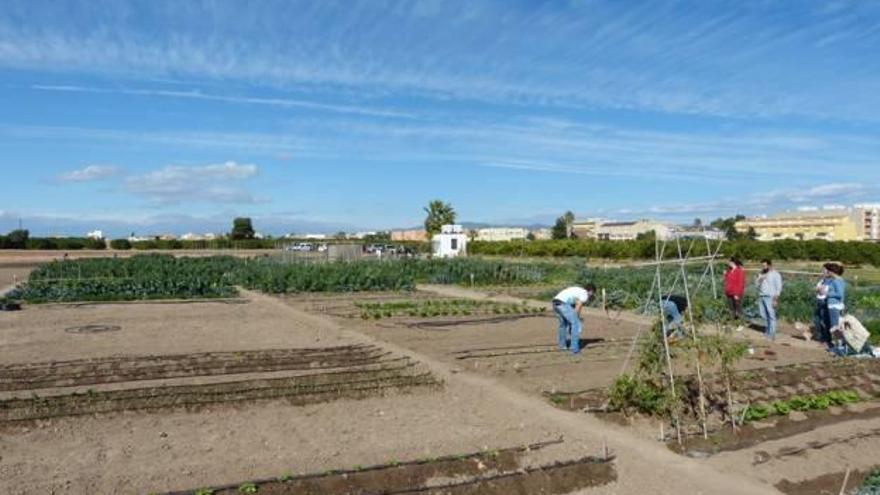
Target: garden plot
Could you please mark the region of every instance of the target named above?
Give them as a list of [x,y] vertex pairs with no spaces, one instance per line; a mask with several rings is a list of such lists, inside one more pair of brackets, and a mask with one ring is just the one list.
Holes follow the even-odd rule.
[[565,494],[610,483],[616,480],[612,456],[591,456],[532,467],[525,465],[526,458],[540,450],[564,443],[562,439],[523,446],[402,462],[394,461],[379,465],[301,475],[285,474],[270,479],[250,481],[223,487],[206,488],[172,493],[166,495],[227,495],[246,493],[317,495],[329,494],[370,493],[487,494],[534,493]]
[[[446,385],[416,359],[356,338],[323,321],[291,309],[275,299],[246,291],[241,303],[198,302],[186,304],[138,303],[27,306],[24,311],[3,315],[0,326],[3,337],[0,365],[0,457],[3,461],[0,493],[144,493],[233,484],[237,487],[245,480],[260,480],[293,471],[300,481],[322,493],[346,493],[345,478],[366,487],[392,475],[403,478],[400,487],[424,487],[423,479],[435,483],[446,475],[464,477],[451,489],[456,493],[505,492],[511,487],[528,487],[548,493],[564,493],[578,488],[612,483],[616,472],[612,462],[595,460],[602,443],[531,417],[520,408],[492,403],[480,391],[461,385]],[[507,453],[509,445],[529,445],[565,435],[573,441],[546,447]],[[369,465],[386,466],[372,482],[349,474]],[[318,480],[311,474],[340,469],[339,474]],[[115,330],[95,333],[66,331],[89,327]],[[398,462],[391,459],[446,460],[442,462]],[[260,487],[267,494],[278,488]]]
[[[535,313],[420,317],[403,316],[358,321],[358,325],[365,333],[431,356],[460,369],[501,378],[511,385],[534,394],[548,394],[558,400],[573,401],[574,407],[581,411],[589,402],[581,396],[595,394],[594,389],[610,386],[621,371],[632,346],[632,339],[644,327],[631,321],[597,316],[593,313],[585,317],[581,343],[582,352],[576,356],[557,348],[556,339],[558,320],[545,309]],[[782,345],[774,346],[772,350],[762,341],[753,344],[755,354],[741,363],[742,368],[759,368],[768,366],[827,359],[826,353],[816,349],[805,349]],[[629,365],[633,367],[640,349],[636,346]],[[746,339],[750,333],[740,337]]]

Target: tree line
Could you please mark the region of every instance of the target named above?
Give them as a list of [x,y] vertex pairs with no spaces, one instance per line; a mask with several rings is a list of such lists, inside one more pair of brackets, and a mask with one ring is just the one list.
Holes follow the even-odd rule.
[[[564,239],[560,240],[518,240],[502,242],[475,241],[469,244],[469,253],[479,255],[545,257],[576,257],[621,260],[655,258],[655,244],[653,240],[610,241]],[[786,240],[764,242],[747,239],[726,241],[720,252],[721,257],[737,256],[744,260],[760,260],[766,258],[777,260],[809,260],[813,261],[834,260],[849,264],[868,264],[880,266],[880,243],[829,241],[818,240],[808,241]],[[690,256],[705,256],[709,254],[705,241],[697,238],[693,243],[689,240],[682,240],[682,250],[690,250]],[[678,257],[676,242],[666,243],[664,255],[666,259]],[[717,247],[717,242],[713,242],[711,250]]]

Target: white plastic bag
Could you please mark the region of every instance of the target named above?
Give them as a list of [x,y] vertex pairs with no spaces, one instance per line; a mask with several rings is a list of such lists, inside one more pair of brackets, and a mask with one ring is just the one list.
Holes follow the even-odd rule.
[[842,335],[848,345],[857,352],[861,352],[869,338],[870,334],[864,326],[852,315],[841,316],[839,327],[837,329]]

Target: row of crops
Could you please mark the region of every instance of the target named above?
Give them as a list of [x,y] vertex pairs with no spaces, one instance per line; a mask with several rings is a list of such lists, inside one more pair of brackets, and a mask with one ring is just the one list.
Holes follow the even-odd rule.
[[432,300],[404,300],[398,301],[354,303],[360,311],[360,317],[364,319],[374,319],[389,318],[397,316],[422,317],[449,316],[494,315],[516,315],[539,314],[545,311],[540,308],[533,308],[525,304],[503,303],[465,299],[444,299]]

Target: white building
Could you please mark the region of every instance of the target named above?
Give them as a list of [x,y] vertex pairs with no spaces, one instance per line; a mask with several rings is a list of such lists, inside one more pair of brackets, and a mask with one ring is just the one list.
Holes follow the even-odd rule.
[[643,219],[638,221],[612,222],[603,223],[596,228],[596,238],[600,240],[621,241],[637,239],[640,234],[645,234],[654,231],[658,239],[665,240],[672,238],[672,233],[673,229],[670,225],[652,220]]
[[539,240],[547,240],[552,239],[552,233],[551,229],[547,228],[536,229],[531,231],[531,233],[534,237],[534,239]]
[[103,232],[100,230],[93,230],[95,231],[88,232],[86,235],[87,238],[99,240],[104,238]]
[[676,226],[670,230],[669,234],[671,238],[688,239],[708,239],[714,241],[726,239],[726,233],[721,230],[713,228],[703,228],[687,226]]
[[433,236],[432,241],[432,252],[435,257],[444,258],[455,257],[467,254],[467,236],[461,225],[442,225],[440,233]]
[[500,241],[508,241],[526,238],[529,232],[527,229],[518,227],[494,227],[492,228],[483,228],[477,229],[475,240],[495,242]]

